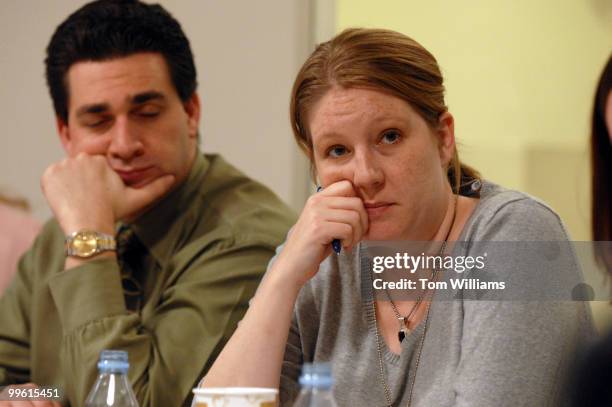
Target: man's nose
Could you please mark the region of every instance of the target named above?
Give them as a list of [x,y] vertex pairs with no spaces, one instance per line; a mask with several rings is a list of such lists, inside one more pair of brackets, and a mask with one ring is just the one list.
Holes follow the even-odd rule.
[[130,122],[129,118],[123,117],[117,118],[113,127],[111,130],[111,140],[108,152],[114,159],[129,160],[144,153],[144,148],[139,131],[135,125]]
[[353,185],[367,195],[371,195],[381,189],[384,184],[384,172],[381,165],[380,157],[376,157],[374,153],[370,152],[361,152],[356,154],[353,163]]

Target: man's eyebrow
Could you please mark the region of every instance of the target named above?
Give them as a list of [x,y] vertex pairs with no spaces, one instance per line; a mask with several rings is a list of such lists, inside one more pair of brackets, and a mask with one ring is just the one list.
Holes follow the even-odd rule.
[[142,93],[136,95],[132,97],[131,104],[136,105],[144,104],[145,103],[152,100],[160,100],[164,101],[165,97],[161,92],[155,91],[150,91]]

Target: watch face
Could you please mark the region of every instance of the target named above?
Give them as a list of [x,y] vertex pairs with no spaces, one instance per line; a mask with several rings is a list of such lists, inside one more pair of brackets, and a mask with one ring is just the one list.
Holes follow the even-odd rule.
[[98,246],[97,241],[97,237],[95,232],[83,231],[76,234],[72,243],[73,251],[80,256],[86,257],[95,254]]

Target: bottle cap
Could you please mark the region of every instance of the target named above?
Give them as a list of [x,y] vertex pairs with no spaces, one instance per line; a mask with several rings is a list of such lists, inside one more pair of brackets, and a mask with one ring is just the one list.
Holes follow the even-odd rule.
[[100,354],[100,358],[97,366],[100,372],[109,373],[127,373],[129,367],[128,358],[128,354],[126,351],[118,350],[103,350]]
[[304,387],[313,387],[321,389],[330,389],[333,384],[332,371],[330,363],[322,363],[304,363],[302,367],[302,374],[299,379],[300,385]]

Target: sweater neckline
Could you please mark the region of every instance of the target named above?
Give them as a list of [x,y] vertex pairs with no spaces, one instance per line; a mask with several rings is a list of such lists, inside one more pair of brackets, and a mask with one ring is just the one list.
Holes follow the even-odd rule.
[[[375,313],[372,276],[370,268],[360,262],[359,255],[363,245],[359,242],[358,249],[354,251],[358,257],[357,261],[360,266],[362,309],[367,321],[368,332],[374,337],[377,333],[376,317]],[[401,353],[397,354],[391,351],[383,337],[379,332],[381,340],[381,347],[383,358],[386,362],[399,367],[402,358],[409,357],[419,344],[419,340],[425,328],[425,320],[422,320],[404,340],[401,344]],[[482,209],[483,204],[499,186],[484,180],[480,199],[476,207],[466,222],[460,235],[458,241],[463,241],[473,227],[474,223]],[[429,313],[429,323],[435,318],[437,309],[435,297],[431,302]],[[426,338],[422,346],[425,346]]]

